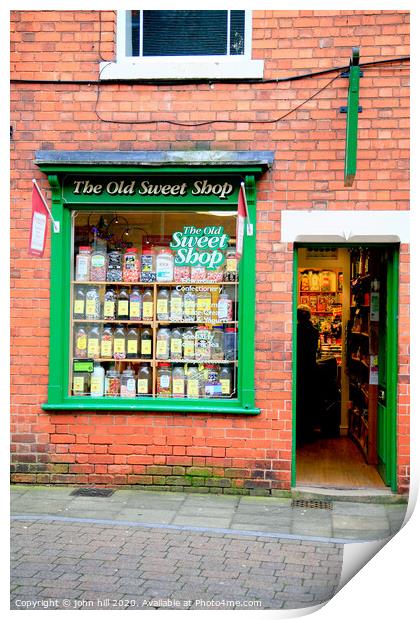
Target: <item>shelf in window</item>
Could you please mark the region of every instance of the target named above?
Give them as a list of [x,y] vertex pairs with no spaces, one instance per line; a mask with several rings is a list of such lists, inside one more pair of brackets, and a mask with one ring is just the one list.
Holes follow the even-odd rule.
[[72,285],[96,285],[100,286],[109,285],[116,285],[129,287],[134,286],[151,287],[155,285],[160,286],[200,286],[204,285],[223,286],[229,285],[230,286],[235,286],[240,283],[237,281],[220,281],[216,282],[212,281],[199,281],[177,282],[159,282],[155,281],[151,282],[144,282],[138,281],[134,282],[112,281],[80,281],[72,280]]
[[351,359],[354,361],[359,363],[367,368],[369,368],[369,366],[365,361],[360,359],[353,356],[351,356]]
[[189,358],[181,358],[177,359],[159,359],[153,360],[159,363],[178,363],[199,364],[236,364],[238,360],[200,360]]
[[153,325],[153,321],[145,321],[134,319],[128,320],[122,319],[120,320],[116,319],[112,320],[104,319],[91,319],[85,318],[87,319],[72,319],[73,323],[88,323],[111,324],[128,324],[135,325],[142,324],[146,325],[151,326]]
[[230,325],[237,325],[238,321],[221,322],[219,321],[215,322],[206,320],[194,321],[187,320],[171,321],[163,321],[157,320],[156,323],[160,325],[180,325],[178,324],[186,325],[190,324],[205,325],[221,326]]
[[366,337],[368,337],[369,339],[369,334],[364,332],[360,332],[352,330],[351,333],[355,335]]

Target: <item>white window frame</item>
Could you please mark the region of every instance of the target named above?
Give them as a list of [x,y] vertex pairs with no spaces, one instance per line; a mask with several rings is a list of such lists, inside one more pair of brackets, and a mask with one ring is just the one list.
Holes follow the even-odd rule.
[[[116,63],[104,62],[100,63],[100,80],[129,79],[139,79],[156,80],[169,79],[174,80],[181,79],[238,79],[263,78],[264,64],[263,60],[252,60],[252,11],[245,10],[245,29],[244,54],[238,55],[229,55],[229,41],[230,31],[228,27],[228,54],[215,56],[187,56],[135,57],[126,55],[127,17],[128,12],[124,10],[117,10],[117,32]],[[142,36],[141,15],[140,30],[140,37]],[[140,53],[142,47],[140,42]]]

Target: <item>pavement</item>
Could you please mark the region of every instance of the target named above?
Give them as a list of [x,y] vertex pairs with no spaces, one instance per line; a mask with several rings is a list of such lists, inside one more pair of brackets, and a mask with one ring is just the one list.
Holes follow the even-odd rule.
[[335,500],[316,509],[303,505],[294,506],[290,498],[161,492],[132,489],[117,489],[108,497],[73,496],[74,487],[22,486],[11,487],[11,609],[196,609],[200,610],[261,609],[284,609],[310,607],[328,601],[339,587],[344,544],[384,539],[399,531],[405,516],[406,504]]

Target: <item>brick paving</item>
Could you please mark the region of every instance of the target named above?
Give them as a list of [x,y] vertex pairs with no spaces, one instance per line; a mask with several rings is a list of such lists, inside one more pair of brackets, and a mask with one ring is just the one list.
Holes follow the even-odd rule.
[[211,532],[196,532],[189,530],[88,523],[52,520],[47,517],[12,522],[11,609],[207,609],[214,610],[243,609],[280,609],[308,607],[322,603],[334,595],[340,580],[343,550],[342,544],[246,535]]

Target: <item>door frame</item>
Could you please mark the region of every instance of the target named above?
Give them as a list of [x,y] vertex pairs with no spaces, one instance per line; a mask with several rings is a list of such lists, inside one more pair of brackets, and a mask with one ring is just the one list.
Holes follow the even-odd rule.
[[390,418],[389,456],[390,462],[390,488],[393,492],[397,492],[397,397],[398,375],[398,322],[399,300],[399,243],[387,243],[361,242],[357,243],[333,242],[327,241],[308,242],[302,241],[294,242],[293,247],[292,322],[292,448],[291,471],[291,488],[296,487],[296,392],[297,366],[296,352],[297,338],[298,264],[298,248],[314,248],[325,247],[349,249],[363,247],[385,248],[391,253],[387,271],[387,300],[386,304],[388,327],[386,334],[387,368],[386,372],[387,390],[387,414]]

